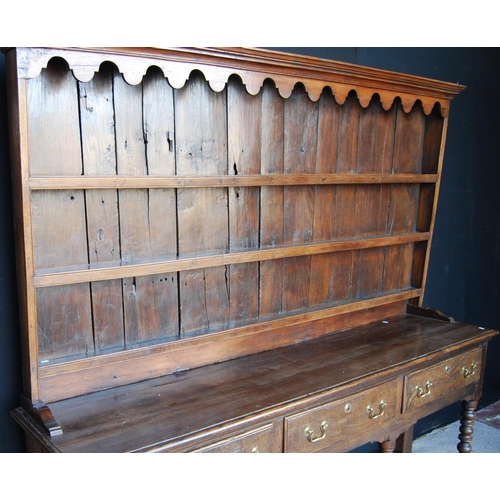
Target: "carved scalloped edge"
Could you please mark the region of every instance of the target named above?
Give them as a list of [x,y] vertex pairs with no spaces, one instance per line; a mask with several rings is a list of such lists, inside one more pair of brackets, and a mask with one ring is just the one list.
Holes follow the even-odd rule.
[[368,106],[375,95],[379,96],[383,108],[388,111],[396,98],[400,97],[403,109],[406,113],[410,112],[418,100],[421,104],[425,114],[429,116],[437,102],[442,116],[448,116],[449,108],[449,99],[410,94],[390,90],[376,89],[359,85],[345,84],[319,79],[314,79],[248,70],[229,66],[225,67],[188,61],[184,62],[175,61],[110,53],[51,48],[31,48],[27,50],[18,49],[18,78],[28,79],[37,77],[53,58],[59,57],[65,60],[79,82],[89,82],[104,62],[111,62],[116,66],[126,82],[131,85],[139,85],[149,68],[154,66],[160,69],[173,88],[178,89],[183,87],[193,71],[197,70],[202,72],[211,89],[216,92],[223,91],[231,75],[239,75],[249,94],[258,95],[266,79],[272,80],[281,96],[286,99],[290,96],[297,83],[302,83],[309,97],[313,102],[317,101],[325,88],[330,88],[338,105],[344,104],[350,91],[355,91],[360,104],[364,109]]

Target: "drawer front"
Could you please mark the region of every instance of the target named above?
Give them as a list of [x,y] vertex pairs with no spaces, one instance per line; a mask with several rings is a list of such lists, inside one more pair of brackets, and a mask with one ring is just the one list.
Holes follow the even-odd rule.
[[373,431],[377,427],[395,418],[399,410],[398,401],[400,401],[398,396],[400,385],[395,380],[390,382],[322,406],[285,418],[285,452],[293,453],[298,452],[312,452],[321,451],[335,444],[355,437],[367,431]]
[[195,452],[218,453],[269,453],[273,452],[273,437],[274,435],[272,423],[245,433],[234,436],[195,451]]
[[405,377],[404,393],[403,412],[422,406],[443,396],[450,392],[466,386],[479,380],[481,373],[481,369],[482,349],[479,348],[459,356],[450,359],[437,365],[421,370],[415,372]]

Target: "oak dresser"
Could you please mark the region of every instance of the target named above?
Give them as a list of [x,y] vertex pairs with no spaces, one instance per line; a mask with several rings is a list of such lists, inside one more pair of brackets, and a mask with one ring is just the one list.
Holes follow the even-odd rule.
[[72,452],[345,452],[369,442],[378,442],[382,452],[411,451],[412,429],[417,420],[457,401],[463,401],[458,451],[471,452],[475,410],[481,391],[488,342],[498,331],[465,324],[422,306],[441,175],[450,102],[464,86],[343,63],[264,50],[232,48],[37,48],[5,48],[8,75],[9,111],[23,357],[24,394],[12,415],[25,431],[29,451]]

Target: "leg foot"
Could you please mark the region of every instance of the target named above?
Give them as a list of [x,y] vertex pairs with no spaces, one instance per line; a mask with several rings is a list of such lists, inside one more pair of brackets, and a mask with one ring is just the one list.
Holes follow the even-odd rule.
[[394,440],[388,440],[383,442],[379,443],[379,452],[382,453],[394,453],[395,448],[395,444],[396,444]]
[[460,433],[458,437],[460,441],[457,446],[458,451],[461,453],[468,453],[472,452],[472,445],[474,426],[476,415],[475,410],[478,403],[477,401],[463,401],[460,421],[461,425],[459,429]]

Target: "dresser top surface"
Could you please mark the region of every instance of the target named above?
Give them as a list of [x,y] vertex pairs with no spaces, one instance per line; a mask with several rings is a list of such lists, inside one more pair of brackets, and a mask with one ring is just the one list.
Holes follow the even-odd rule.
[[50,405],[55,418],[62,426],[64,434],[53,438],[53,443],[63,451],[102,451],[117,452],[130,451],[176,438],[198,434],[217,426],[265,412],[272,412],[307,397],[342,389],[352,383],[358,383],[357,391],[400,374],[403,370],[416,369],[442,358],[483,343],[496,334],[494,330],[454,322],[450,323],[411,315],[402,315],[317,339],[175,374],[54,403]]

